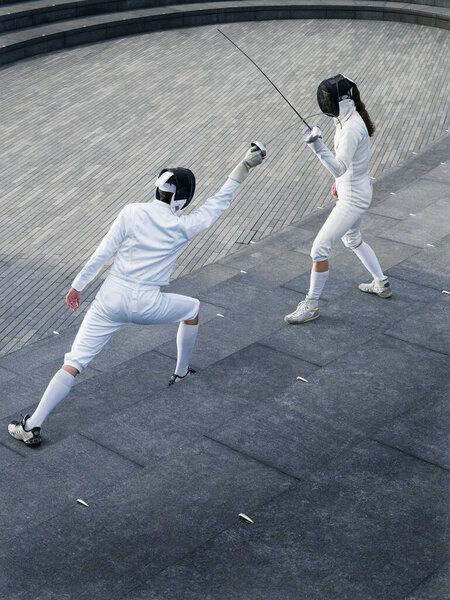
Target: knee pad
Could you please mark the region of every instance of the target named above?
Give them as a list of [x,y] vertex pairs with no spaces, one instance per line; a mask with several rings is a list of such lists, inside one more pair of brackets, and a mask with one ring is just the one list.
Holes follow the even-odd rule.
[[310,254],[312,260],[318,262],[322,261],[327,260],[330,249],[327,244],[326,244],[321,240],[316,239],[313,244]]
[[353,249],[359,245],[362,240],[361,233],[359,232],[351,233],[351,234],[347,234],[342,237],[342,241],[346,247]]

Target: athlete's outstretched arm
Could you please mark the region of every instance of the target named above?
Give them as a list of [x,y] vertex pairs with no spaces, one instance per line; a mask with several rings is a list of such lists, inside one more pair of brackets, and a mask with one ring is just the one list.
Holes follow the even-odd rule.
[[180,217],[185,233],[187,239],[191,239],[211,226],[229,206],[232,200],[234,194],[241,184],[249,174],[250,169],[260,164],[265,156],[260,148],[256,146],[252,146],[247,152],[244,158],[235,168],[230,174],[227,180],[218,193],[207,199],[203,205],[188,215]]

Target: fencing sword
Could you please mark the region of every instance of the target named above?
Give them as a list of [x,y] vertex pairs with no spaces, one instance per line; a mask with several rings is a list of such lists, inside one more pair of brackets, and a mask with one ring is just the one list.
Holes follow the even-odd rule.
[[305,120],[278,88],[264,72],[249,55],[244,52],[236,43],[221,30],[218,27],[217,30],[220,33],[244,55],[247,59],[251,61],[254,65],[264,76],[271,84],[282,97],[286,102],[303,122],[308,128],[310,130],[312,129]]

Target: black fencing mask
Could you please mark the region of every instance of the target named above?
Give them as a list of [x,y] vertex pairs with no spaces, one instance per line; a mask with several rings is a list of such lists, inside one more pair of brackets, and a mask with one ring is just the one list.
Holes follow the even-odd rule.
[[339,115],[339,101],[352,98],[352,92],[353,82],[341,74],[339,74],[331,78],[322,81],[318,87],[317,94],[317,98],[320,109],[325,114],[329,116],[338,117]]
[[[156,189],[155,198],[160,200],[160,190],[172,194],[170,202],[170,208],[174,214],[178,214],[182,209],[186,208],[193,198],[195,190],[195,177],[191,170],[181,167],[177,167],[170,169],[163,169],[155,183]],[[171,183],[167,181],[172,178]]]

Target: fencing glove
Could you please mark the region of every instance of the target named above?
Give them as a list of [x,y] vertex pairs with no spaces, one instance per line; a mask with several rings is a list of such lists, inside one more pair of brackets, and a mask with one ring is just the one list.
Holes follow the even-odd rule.
[[242,162],[238,164],[230,174],[228,177],[240,183],[242,183],[248,175],[250,171],[250,169],[262,163],[263,159],[265,158],[266,152],[264,146],[260,147],[260,146],[253,143],[251,147],[247,152]]
[[319,126],[313,126],[313,128],[309,130],[304,134],[303,139],[316,154],[323,149],[324,145],[322,137],[322,132]]

